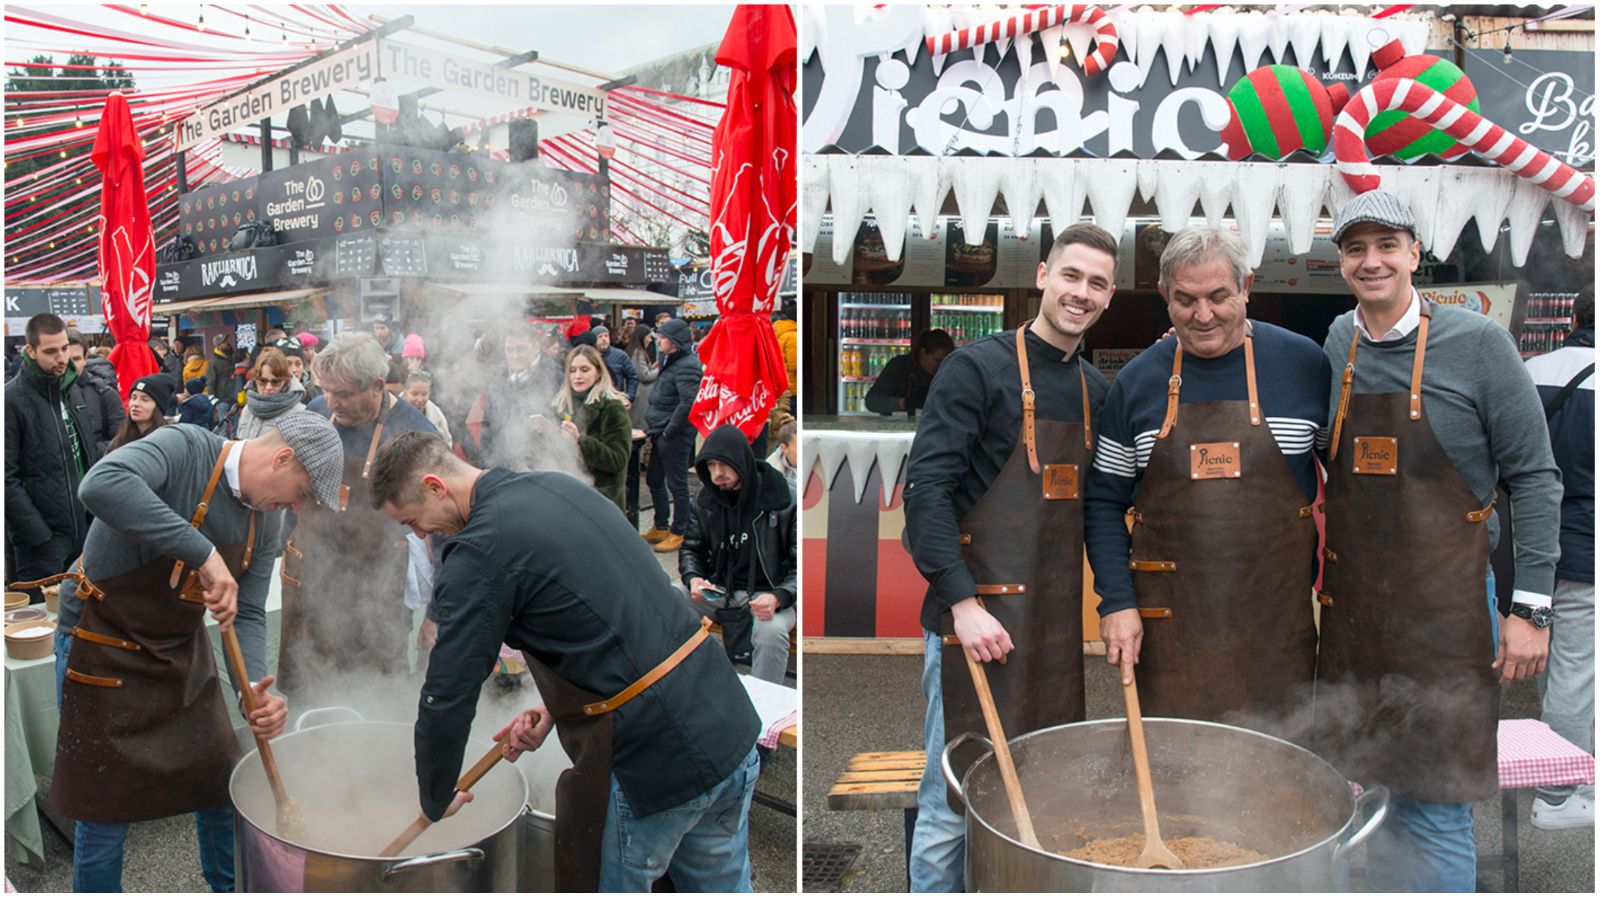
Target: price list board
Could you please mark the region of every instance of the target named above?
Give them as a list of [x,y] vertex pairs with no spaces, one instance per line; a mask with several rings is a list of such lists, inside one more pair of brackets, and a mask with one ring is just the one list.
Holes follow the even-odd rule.
[[372,275],[376,258],[376,240],[370,235],[340,237],[335,247],[335,274],[339,277],[364,277]]
[[51,313],[63,317],[70,317],[96,315],[99,313],[98,307],[91,308],[90,289],[86,286],[81,287],[48,289],[48,302]]
[[426,274],[426,258],[423,237],[415,235],[411,236],[387,236],[382,239],[381,254],[384,274],[391,276],[420,276]]

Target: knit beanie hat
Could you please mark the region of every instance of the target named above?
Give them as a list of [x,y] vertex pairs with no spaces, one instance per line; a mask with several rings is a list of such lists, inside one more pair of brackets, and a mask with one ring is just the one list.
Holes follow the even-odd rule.
[[155,404],[158,411],[167,411],[173,397],[177,392],[177,381],[171,376],[163,373],[148,376],[140,379],[135,382],[130,391],[139,391],[150,397]]
[[424,340],[419,334],[412,333],[406,336],[403,341],[402,358],[411,358],[424,359],[426,354]]

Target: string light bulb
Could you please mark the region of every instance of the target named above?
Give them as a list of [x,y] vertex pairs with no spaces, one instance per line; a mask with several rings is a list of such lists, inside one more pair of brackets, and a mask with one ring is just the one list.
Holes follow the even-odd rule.
[[1513,61],[1513,53],[1511,41],[1511,33],[1508,29],[1505,45],[1503,49],[1503,64],[1508,65]]
[[204,4],[201,4],[198,19],[197,30],[203,33],[206,29],[204,10]]
[[281,37],[281,42],[287,45],[288,41],[286,30],[286,23],[280,20],[280,29],[282,30]]
[[245,19],[244,37],[248,39],[251,38],[250,17],[246,14]]
[[82,128],[84,124],[81,118],[81,115],[75,115],[74,124],[75,128]]
[[139,11],[141,15],[148,15],[148,3],[139,3]]

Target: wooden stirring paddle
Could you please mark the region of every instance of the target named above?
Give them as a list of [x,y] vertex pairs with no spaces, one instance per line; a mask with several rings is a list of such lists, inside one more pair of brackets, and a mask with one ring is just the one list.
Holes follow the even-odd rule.
[[[263,767],[276,802],[277,830],[286,838],[296,840],[304,837],[304,821],[298,804],[286,791],[273,753],[268,741],[257,736],[256,740]],[[235,684],[244,686],[242,695],[247,716],[258,708],[236,633],[232,627],[222,630],[224,647],[230,665],[239,681]]]
[[1022,841],[1032,847],[1043,850],[1037,837],[1021,791],[1020,784],[1011,754],[982,664],[974,660],[962,648],[962,656],[967,662],[990,738],[1008,800]]
[[1145,845],[1132,866],[1139,868],[1184,869],[1182,862],[1163,842],[1160,836],[1151,775],[1138,697],[1135,683],[1131,681],[1124,685],[1125,700],[1145,837]]
[[[509,732],[506,737],[499,740],[493,748],[460,777],[455,787],[456,792],[468,791],[497,763],[502,759],[502,752],[510,738]],[[378,857],[392,857],[397,856],[416,840],[432,823],[425,815],[419,815],[398,837],[383,848],[379,853]],[[539,721],[535,714],[534,725]]]

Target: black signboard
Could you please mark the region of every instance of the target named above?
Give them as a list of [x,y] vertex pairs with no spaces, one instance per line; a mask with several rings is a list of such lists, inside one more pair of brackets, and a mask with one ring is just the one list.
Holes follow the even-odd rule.
[[550,242],[565,240],[605,243],[609,241],[609,181],[598,176],[554,170],[537,163],[506,164],[500,175],[500,185],[490,202],[490,227]]
[[384,274],[390,276],[420,276],[428,274],[424,238],[421,234],[407,235],[386,234],[378,237],[379,250]]
[[1476,89],[1482,115],[1513,134],[1579,168],[1585,168],[1594,160],[1596,143],[1594,105],[1595,78],[1593,53],[1518,49],[1508,63],[1502,50],[1466,50],[1463,70]]
[[377,153],[363,150],[333,156],[262,174],[260,178],[260,216],[274,227],[280,243],[290,243],[376,227],[381,221],[381,183]]
[[335,251],[336,260],[333,275],[340,278],[363,277],[373,274],[376,257],[376,242],[374,234],[341,236],[336,240]]
[[227,252],[228,242],[240,226],[248,222],[256,221],[260,214],[258,206],[259,180],[256,176],[206,187],[186,194],[180,199],[179,220],[181,234],[192,239],[200,256]]
[[486,213],[493,205],[493,195],[501,183],[501,173],[506,164],[488,157],[406,148],[390,148],[383,154],[381,168],[384,223],[391,228],[408,225],[426,228],[437,234],[462,234],[483,224]]
[[472,240],[445,236],[429,238],[426,243],[426,258],[429,263],[431,275],[445,277],[458,277],[464,280],[473,280],[495,274],[488,271],[490,264],[489,254],[484,247]]
[[156,303],[274,290],[288,287],[324,284],[332,278],[335,248],[334,240],[321,240],[258,248],[238,253],[220,254],[178,263],[158,265],[154,299]]
[[68,317],[100,315],[99,304],[92,299],[89,286],[47,288],[49,311],[57,316]]
[[5,318],[22,318],[50,312],[48,297],[48,289],[40,288],[9,288],[4,291],[5,303]]

